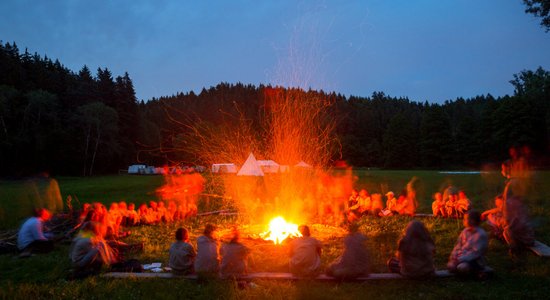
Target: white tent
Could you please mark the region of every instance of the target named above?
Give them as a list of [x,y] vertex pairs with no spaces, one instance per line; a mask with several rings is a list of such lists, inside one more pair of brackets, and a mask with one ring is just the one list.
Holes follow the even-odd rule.
[[249,156],[237,174],[237,176],[264,176],[264,173],[259,165],[257,161],[252,153],[251,152]]
[[212,173],[237,173],[237,168],[235,164],[231,163],[224,163],[220,164],[213,164],[212,167]]
[[145,165],[130,165],[128,168],[128,174],[140,174],[144,173],[144,171],[147,166]]
[[257,162],[260,167],[264,173],[275,173],[279,172],[279,164],[272,160],[258,160]]
[[308,164],[303,161],[300,161],[299,163],[295,165],[295,167],[306,168],[312,168],[312,166]]

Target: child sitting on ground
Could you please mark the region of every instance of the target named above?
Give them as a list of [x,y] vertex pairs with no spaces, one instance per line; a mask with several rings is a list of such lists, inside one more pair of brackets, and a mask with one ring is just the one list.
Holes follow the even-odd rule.
[[311,236],[309,227],[305,225],[300,225],[298,229],[303,236],[293,240],[290,245],[290,272],[297,276],[314,277],[319,273],[321,265],[320,254],[321,256],[321,243],[316,239]]
[[176,242],[172,243],[169,250],[169,266],[172,270],[172,273],[178,275],[185,275],[193,273],[194,260],[196,255],[195,249],[193,247],[189,242],[189,234],[187,229],[183,228],[178,228],[175,234]]
[[462,191],[462,190],[458,192],[458,199],[456,202],[455,210],[457,214],[457,217],[461,217],[469,211],[471,207],[471,203],[469,199],[467,197],[464,191]]
[[362,276],[368,276],[369,272],[369,258],[366,243],[367,238],[358,231],[358,223],[351,223],[348,228],[349,232],[344,241],[344,253],[334,261],[328,268],[326,272],[326,275],[340,279],[353,279]]
[[394,192],[390,191],[386,193],[387,200],[386,203],[386,208],[381,211],[379,215],[382,216],[390,216],[396,214],[397,214],[396,209],[397,204],[397,200],[394,196]]
[[443,197],[446,202],[445,206],[446,208],[446,213],[447,217],[457,217],[457,213],[456,209],[458,196],[457,197],[458,192],[456,188],[452,187],[450,187],[446,190],[444,198]]
[[388,267],[392,273],[399,273],[407,277],[414,278],[426,278],[433,275],[435,271],[434,263],[435,245],[428,231],[422,222],[413,219],[407,226],[402,237],[398,243],[398,249],[395,257],[390,258],[388,262]]
[[481,219],[486,221],[487,224],[491,227],[493,235],[498,238],[502,238],[504,222],[503,217],[503,200],[502,195],[496,196],[494,201],[495,203],[495,208],[487,210],[481,214]]
[[487,251],[488,245],[488,238],[486,232],[480,227],[479,227],[481,220],[479,212],[475,211],[471,211],[465,215],[463,223],[465,228],[458,237],[456,244],[451,253],[449,259],[447,266],[450,272],[455,272],[464,275],[482,275],[486,265],[485,257],[484,256]]
[[201,235],[197,240],[197,254],[194,266],[196,271],[199,275],[209,277],[217,274],[219,270],[218,242],[215,236],[216,227],[211,224],[206,224],[202,237]]
[[222,257],[220,271],[222,278],[237,278],[241,276],[246,275],[247,271],[247,258],[250,252],[250,250],[240,242],[240,234],[238,230],[234,228],[232,233],[232,237],[229,243],[223,244],[221,248],[220,253]]
[[436,192],[433,196],[434,202],[433,200],[432,206],[432,210],[434,218],[435,217],[439,216],[440,217],[446,217],[445,201],[444,201],[441,193],[440,192]]

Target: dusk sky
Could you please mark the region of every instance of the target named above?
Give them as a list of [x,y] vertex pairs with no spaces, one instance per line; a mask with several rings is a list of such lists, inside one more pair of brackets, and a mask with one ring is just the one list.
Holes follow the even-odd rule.
[[108,67],[116,77],[127,71],[134,82],[138,99],[148,99],[192,90],[196,92],[222,82],[254,84],[277,84],[335,91],[346,95],[369,96],[375,91],[382,91],[392,96],[407,96],[412,100],[438,102],[459,97],[470,97],[489,93],[497,97],[514,93],[509,81],[515,73],[540,66],[550,71],[550,34],[539,26],[540,19],[524,12],[525,8],[521,0],[414,0],[391,1],[375,0],[353,1],[136,1],[56,1],[2,0],[0,4],[0,40],[7,42],[15,41],[22,52],[27,48],[32,53],[36,52],[61,61],[64,65],[76,72],[86,64],[94,71],[99,67]]

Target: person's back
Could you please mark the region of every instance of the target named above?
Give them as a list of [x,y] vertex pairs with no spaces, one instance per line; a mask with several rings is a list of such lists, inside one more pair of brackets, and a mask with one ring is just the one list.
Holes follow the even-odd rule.
[[313,276],[317,274],[321,265],[320,257],[321,247],[321,243],[309,235],[309,228],[306,226],[300,226],[301,232],[303,236],[293,240],[290,245],[290,271],[294,274],[300,276]]
[[205,230],[205,235],[200,236],[197,240],[197,254],[194,266],[197,273],[217,273],[219,269],[218,242],[213,238],[213,233],[215,230],[215,226],[208,224]]
[[176,242],[172,243],[169,250],[169,266],[174,274],[189,274],[193,272],[194,260],[196,255],[195,250],[192,245],[188,243],[189,237],[188,231],[184,228],[179,228],[176,232]]
[[247,257],[250,251],[247,247],[240,243],[239,240],[238,233],[235,234],[231,242],[223,245],[220,252],[222,257],[221,262],[220,272],[222,277],[226,278],[231,277],[238,277],[246,274],[247,270]]
[[344,239],[344,253],[330,265],[327,270],[327,275],[338,278],[345,279],[352,279],[361,276],[367,276],[369,273],[369,258],[367,249],[365,244],[367,239],[364,235],[358,232],[355,223],[350,226],[350,232]]
[[398,243],[398,255],[400,263],[400,273],[405,276],[413,278],[421,278],[433,275],[435,271],[433,256],[435,252],[435,246],[433,241],[428,232],[422,223],[418,221],[414,221],[408,224],[405,235]]

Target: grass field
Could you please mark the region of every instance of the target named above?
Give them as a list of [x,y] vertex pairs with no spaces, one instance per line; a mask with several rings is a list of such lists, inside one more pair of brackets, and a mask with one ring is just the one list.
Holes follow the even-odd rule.
[[[246,298],[266,299],[342,299],[392,298],[461,299],[481,298],[520,299],[545,299],[550,293],[550,261],[527,252],[518,262],[512,262],[507,253],[507,248],[499,241],[491,240],[487,259],[496,272],[496,278],[483,282],[453,278],[424,281],[402,280],[356,283],[287,282],[255,281],[259,287],[239,290],[233,282],[215,281],[200,285],[194,282],[181,280],[111,280],[100,278],[91,278],[80,281],[65,281],[70,265],[68,257],[68,244],[61,245],[51,254],[22,259],[9,255],[0,255],[0,298],[48,298],[52,299],[105,298],[121,299],[160,298],[174,299],[179,298],[224,299]],[[374,192],[390,190],[397,192],[415,175],[420,179],[419,198],[421,202],[420,212],[430,212],[429,195],[441,187],[451,182],[467,192],[476,208],[483,210],[490,206],[492,198],[503,188],[502,180],[497,173],[448,175],[430,171],[362,171],[355,171],[356,179],[355,186]],[[63,199],[68,195],[76,195],[81,202],[99,201],[107,203],[124,199],[138,203],[156,198],[154,190],[163,183],[162,177],[116,176],[92,178],[57,178]],[[217,223],[223,229],[228,228],[236,222],[232,217],[205,217],[187,220],[181,224],[135,227],[127,241],[145,241],[145,251],[134,256],[144,263],[157,262],[166,263],[168,258],[167,250],[172,240],[173,233],[177,227],[184,226],[190,229],[193,243],[206,222]],[[382,219],[368,217],[361,220],[360,230],[369,237],[372,272],[386,272],[385,262],[395,251],[396,243],[403,229],[410,220],[407,216]],[[545,200],[550,193],[550,172],[538,172],[533,180],[531,196],[527,201],[536,227],[537,239],[550,245],[550,207]],[[12,228],[21,222],[22,214],[28,207],[29,182],[0,181],[0,209],[4,210],[1,221],[4,227]],[[288,259],[286,245],[276,246],[265,242],[247,238],[242,239],[252,250],[249,267],[251,271],[286,271]],[[461,221],[448,219],[422,219],[434,238],[437,249],[435,264],[438,269],[444,268],[449,253],[462,227]],[[314,225],[312,234],[322,240],[324,246],[322,258],[323,264],[327,265],[342,252],[342,232],[337,228]],[[253,226],[243,226],[243,233],[258,231]]]

